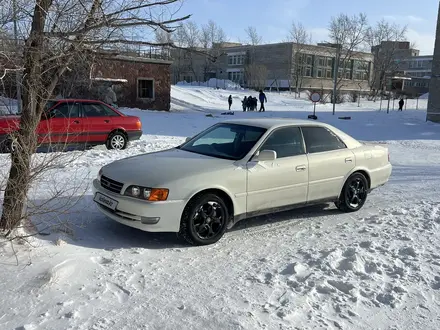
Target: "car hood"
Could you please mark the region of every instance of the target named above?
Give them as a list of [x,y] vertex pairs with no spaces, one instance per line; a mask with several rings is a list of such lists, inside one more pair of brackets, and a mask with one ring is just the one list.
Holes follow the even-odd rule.
[[176,149],[171,149],[162,151],[135,156],[116,161],[107,165],[102,168],[102,175],[125,184],[134,184],[149,187],[164,187],[168,182],[172,182],[180,179],[209,171],[211,173],[216,170],[224,169],[229,166],[234,167],[234,161],[211,157]]

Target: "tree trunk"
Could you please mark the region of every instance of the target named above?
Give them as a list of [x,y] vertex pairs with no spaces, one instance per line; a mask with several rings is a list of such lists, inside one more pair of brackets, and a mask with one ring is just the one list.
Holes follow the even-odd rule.
[[25,69],[23,83],[23,109],[21,117],[19,130],[13,134],[16,144],[14,152],[11,152],[11,166],[5,191],[2,215],[0,221],[0,230],[10,231],[18,226],[23,218],[23,209],[25,205],[27,194],[31,181],[31,164],[32,154],[36,151],[37,139],[36,129],[41,117],[42,109],[42,100],[46,92],[42,78],[42,70],[41,55],[44,44],[44,40],[43,33],[47,12],[52,0],[38,0],[35,6],[29,39],[26,41],[24,53],[24,63]]

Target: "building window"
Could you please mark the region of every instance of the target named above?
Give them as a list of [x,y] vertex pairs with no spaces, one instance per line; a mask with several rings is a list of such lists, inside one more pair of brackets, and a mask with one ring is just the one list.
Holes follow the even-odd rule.
[[152,79],[144,79],[140,78],[139,80],[138,78],[138,88],[137,97],[140,99],[153,99],[154,97],[154,80]]
[[316,77],[319,78],[328,78],[328,79],[332,78],[333,74],[333,62],[332,58],[328,57],[318,57],[316,61],[317,66],[316,73]]
[[328,79],[333,78],[333,69],[326,69],[326,78]]
[[350,60],[344,60],[346,61],[341,61],[338,70],[338,78],[348,79],[348,80],[352,79],[352,61]]
[[323,70],[322,68],[318,68],[317,71],[317,75],[316,73],[317,78],[323,78]]
[[244,73],[242,72],[228,72],[228,79],[234,82],[241,83],[244,81]]
[[354,61],[354,67],[353,72],[354,80],[368,80],[369,78],[369,62],[363,61]]
[[306,77],[312,77],[313,73],[313,57],[312,55],[302,54],[301,53],[300,60],[303,66],[303,76]]
[[310,66],[306,66],[304,70],[304,76],[307,77],[312,77],[312,67]]
[[244,65],[245,63],[245,55],[229,55],[228,58],[228,65]]

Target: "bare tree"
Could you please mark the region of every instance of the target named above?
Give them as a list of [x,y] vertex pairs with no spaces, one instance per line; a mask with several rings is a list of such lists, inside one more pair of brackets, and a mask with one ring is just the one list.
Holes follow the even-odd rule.
[[332,17],[330,23],[328,30],[330,39],[336,49],[336,53],[334,65],[334,81],[332,102],[333,104],[333,114],[335,114],[337,95],[342,86],[341,82],[345,78],[346,74],[351,68],[351,60],[357,57],[359,48],[365,43],[368,28],[366,15],[361,13],[360,15],[349,16],[345,14],[341,14],[336,17]]
[[215,47],[216,44],[221,43],[226,41],[226,35],[224,31],[218,24],[211,20],[206,23],[208,24],[203,25],[201,31],[200,40],[201,44],[204,49],[209,49]]
[[374,70],[371,72],[372,76],[370,82],[370,90],[376,90],[376,93],[372,96],[375,97],[378,92],[383,90],[386,86],[386,81],[387,77],[394,74],[398,71],[400,63],[396,60],[400,60],[404,59],[399,53],[399,47],[398,42],[406,39],[407,26],[402,27],[396,24],[391,24],[385,20],[381,20],[374,26],[367,28],[366,40],[374,56]]
[[223,29],[216,23],[214,21],[210,20],[207,24],[202,26],[200,37],[200,41],[203,49],[208,55],[204,59],[204,64],[203,68],[205,79],[205,81],[210,71],[215,71],[216,78],[218,78],[218,62],[219,58],[222,54],[221,47],[221,43],[225,42],[227,38],[225,33]]
[[259,35],[255,27],[254,26],[250,26],[245,29],[246,36],[247,34],[247,43],[253,46],[260,45],[262,42],[262,36]]
[[14,133],[15,150],[11,154],[11,165],[5,190],[2,215],[0,222],[0,230],[9,232],[18,226],[23,218],[23,211],[26,205],[28,191],[34,178],[32,168],[32,158],[37,146],[37,128],[46,105],[61,77],[65,75],[71,65],[84,53],[100,53],[109,45],[119,47],[135,44],[139,45],[172,46],[168,42],[164,43],[144,40],[136,41],[131,38],[134,29],[140,33],[145,33],[159,29],[169,32],[174,31],[177,24],[189,18],[189,16],[175,16],[180,0],[123,0],[116,3],[112,0],[35,0],[24,2],[19,12],[30,13],[23,23],[26,31],[23,58],[24,73],[23,77],[22,112],[18,131]]
[[177,37],[176,38],[181,44],[185,49],[181,53],[183,56],[183,71],[190,71],[196,79],[199,75],[196,69],[195,63],[197,55],[199,57],[197,50],[200,46],[200,36],[201,32],[197,24],[193,21],[187,21],[179,26],[176,32]]
[[245,70],[244,72],[248,87],[252,88],[256,90],[264,89],[266,86],[267,81],[268,73],[267,67],[263,65],[254,63],[252,63],[245,66]]
[[307,44],[311,44],[311,40],[312,38],[311,34],[307,32],[306,28],[300,23],[297,24],[293,21],[291,28],[287,37],[287,41],[292,42],[292,56],[290,66],[290,74],[291,80],[295,84],[296,96],[300,95],[299,94],[299,89],[301,88],[303,79],[305,72],[305,68],[307,64],[307,59],[305,55],[307,48]]

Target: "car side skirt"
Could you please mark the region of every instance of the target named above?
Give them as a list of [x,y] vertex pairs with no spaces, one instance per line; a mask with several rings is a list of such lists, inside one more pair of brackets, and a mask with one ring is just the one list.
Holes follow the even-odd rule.
[[249,212],[242,214],[236,215],[233,220],[234,224],[240,221],[251,218],[270,214],[284,212],[315,205],[330,203],[336,202],[338,199],[338,197],[332,197],[334,198],[329,198],[317,200],[305,203],[293,204],[280,207],[272,208],[265,209],[253,212]]

